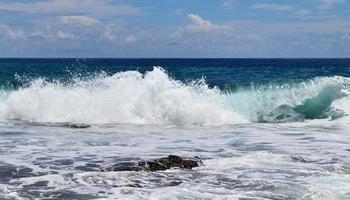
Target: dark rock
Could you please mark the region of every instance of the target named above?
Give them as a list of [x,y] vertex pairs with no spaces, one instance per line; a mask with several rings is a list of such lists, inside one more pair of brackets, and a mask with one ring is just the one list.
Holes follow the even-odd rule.
[[66,127],[76,129],[81,129],[90,128],[91,126],[92,125],[80,124],[67,124]]
[[149,163],[148,161],[145,167],[145,170],[156,171],[163,171],[167,169],[170,169],[170,167],[168,167],[168,163],[165,163],[165,164],[160,161],[160,162],[153,161],[149,161]]
[[183,160],[182,164],[183,168],[187,169],[191,169],[195,167],[198,167],[199,165],[197,161],[193,160]]
[[102,170],[105,171],[163,171],[171,168],[190,169],[203,165],[202,161],[197,157],[191,158],[187,158],[185,159],[175,155],[170,155],[167,157],[149,161],[141,161],[137,163],[133,162],[123,162],[116,164],[109,168]]
[[189,159],[182,159],[181,157],[174,155],[169,155],[168,157],[146,162],[146,170],[153,171],[159,171],[168,169],[176,167],[178,168],[187,169],[191,169],[194,167],[198,167],[199,165],[199,159],[197,158],[191,160]]
[[172,181],[168,183],[167,182],[166,186],[171,186],[169,187],[173,186],[177,186],[183,183],[182,181]]

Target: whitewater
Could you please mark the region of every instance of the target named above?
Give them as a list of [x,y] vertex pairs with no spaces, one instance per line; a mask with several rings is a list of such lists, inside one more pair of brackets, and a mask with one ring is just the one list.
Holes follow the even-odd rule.
[[213,126],[260,122],[281,122],[302,121],[309,119],[340,117],[345,116],[350,107],[345,103],[348,99],[350,78],[336,77],[317,78],[299,83],[292,83],[281,85],[263,85],[253,86],[233,92],[229,90],[221,90],[217,87],[210,88],[203,79],[191,81],[186,83],[172,79],[162,67],[155,67],[152,71],[148,71],[144,75],[137,71],[120,72],[110,76],[102,73],[88,79],[76,78],[68,83],[53,81],[49,82],[42,78],[32,80],[23,87],[13,91],[2,90],[0,105],[0,119],[4,121],[9,120],[19,120],[44,123],[72,123],[95,124],[162,124],[185,125],[206,125]]
[[[102,71],[81,75],[73,73],[72,77],[64,80],[51,78],[44,75],[33,77],[22,75],[14,75],[17,85],[11,87],[7,84],[0,89],[0,199],[262,199],[350,199],[350,136],[349,132],[350,96],[350,78],[335,73],[329,76],[318,76],[291,81],[242,84],[237,86],[209,84],[205,74],[200,74],[200,78],[179,79],[163,67],[154,67],[147,70],[128,69],[110,73]],[[172,154],[189,157],[199,156],[204,165],[191,170],[174,168],[169,170],[153,172],[143,171],[101,171],[121,162],[135,162],[163,157]],[[227,72],[219,72],[222,77]]]

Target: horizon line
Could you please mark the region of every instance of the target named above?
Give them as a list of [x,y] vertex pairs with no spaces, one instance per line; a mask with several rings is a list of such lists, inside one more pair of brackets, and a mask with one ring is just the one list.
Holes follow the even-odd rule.
[[0,57],[0,59],[350,59],[350,57],[210,57],[206,58],[202,57]]

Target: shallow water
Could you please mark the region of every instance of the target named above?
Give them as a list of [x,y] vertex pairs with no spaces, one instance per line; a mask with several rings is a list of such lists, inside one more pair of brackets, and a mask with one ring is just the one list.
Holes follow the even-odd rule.
[[[165,126],[129,126],[125,125],[98,127],[94,126],[86,129],[77,129],[39,125],[13,124],[2,124],[0,137],[1,165],[1,199],[18,199],[22,198],[35,199],[92,199],[96,198],[109,199],[240,199],[348,199],[350,195],[350,160],[348,156],[350,151],[350,135],[346,133],[347,128],[337,124],[328,124],[326,128],[319,125],[282,124],[278,125],[262,124],[241,125],[209,128]],[[188,170],[173,169],[168,171],[154,172],[100,172],[99,169],[124,161],[157,158],[173,154],[192,157],[197,155],[203,160],[204,166]]]

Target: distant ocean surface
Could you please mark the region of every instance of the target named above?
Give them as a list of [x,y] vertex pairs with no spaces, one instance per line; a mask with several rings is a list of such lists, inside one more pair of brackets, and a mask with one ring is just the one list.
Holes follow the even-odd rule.
[[[350,199],[350,59],[0,59],[0,199]],[[202,159],[204,165],[191,170],[175,169],[157,172],[113,172],[100,170],[125,161],[135,162],[163,157],[172,154],[189,157],[197,156]]]

